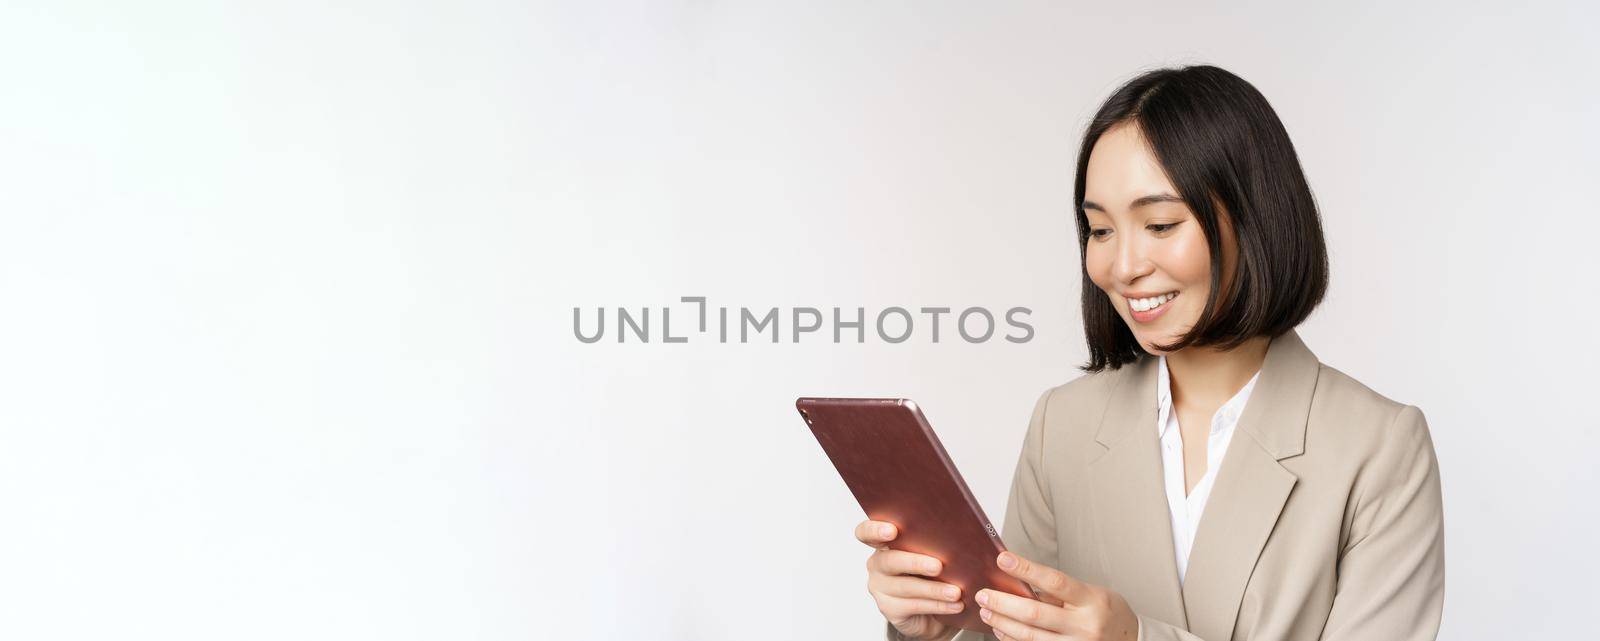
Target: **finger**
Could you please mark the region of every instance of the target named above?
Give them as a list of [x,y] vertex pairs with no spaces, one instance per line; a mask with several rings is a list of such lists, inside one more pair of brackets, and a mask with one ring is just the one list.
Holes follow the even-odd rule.
[[1028,626],[1055,632],[1064,631],[1066,622],[1066,611],[1060,607],[1035,600],[988,589],[977,592],[976,599],[982,608]]
[[955,585],[908,575],[886,577],[880,585],[883,592],[892,596],[907,598],[915,598],[945,601],[956,601],[961,599],[961,589]]
[[856,526],[855,535],[859,542],[878,548],[882,548],[897,536],[897,528],[891,523],[879,521],[865,520]]
[[880,612],[893,623],[904,623],[906,619],[919,615],[944,615],[958,613],[964,608],[964,603],[960,601],[940,601],[928,599],[905,598],[888,595],[878,595]]
[[1032,594],[1032,598],[1051,605],[1058,606],[1066,605],[1062,599],[1052,594],[1048,593],[1036,588],[1029,590]]
[[980,618],[994,629],[997,638],[1003,641],[1015,640],[1020,641],[1050,641],[1063,638],[1060,634],[1052,631],[1035,627],[985,608],[979,608]]
[[869,558],[869,569],[874,569],[883,574],[896,575],[912,574],[932,577],[938,575],[942,570],[942,564],[938,559],[928,556],[904,551],[888,549],[880,549]]
[[1007,550],[997,557],[997,565],[1008,574],[1024,581],[1047,594],[1062,600],[1065,604],[1077,604],[1084,591],[1083,583],[1056,569],[1031,561]]

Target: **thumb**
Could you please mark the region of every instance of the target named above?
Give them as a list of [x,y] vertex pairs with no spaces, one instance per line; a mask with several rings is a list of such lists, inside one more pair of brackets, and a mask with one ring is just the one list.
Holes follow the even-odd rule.
[[890,621],[891,625],[903,635],[915,639],[920,639],[934,637],[944,632],[944,624],[927,615],[913,615],[899,621]]

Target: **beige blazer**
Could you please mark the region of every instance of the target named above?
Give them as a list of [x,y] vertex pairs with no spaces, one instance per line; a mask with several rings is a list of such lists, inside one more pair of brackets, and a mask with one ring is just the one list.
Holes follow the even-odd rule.
[[[1009,548],[1081,579],[1117,590],[1139,616],[1142,641],[1284,640],[1367,641],[1436,639],[1442,613],[1444,585],[1443,521],[1439,470],[1423,411],[1380,395],[1347,375],[1320,362],[1293,330],[1271,341],[1261,373],[1222,461],[1195,537],[1185,583],[1178,580],[1157,435],[1157,365],[1152,356],[1125,367],[1087,375],[1046,391],[1035,406],[1012,484],[1002,536]],[[963,631],[957,641],[994,638]]]

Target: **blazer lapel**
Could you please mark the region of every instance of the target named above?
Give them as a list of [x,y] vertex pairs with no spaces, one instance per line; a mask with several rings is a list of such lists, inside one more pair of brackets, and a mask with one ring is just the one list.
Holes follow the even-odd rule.
[[1257,384],[1239,419],[1237,430],[1216,473],[1213,489],[1198,525],[1182,590],[1190,631],[1205,639],[1232,639],[1244,590],[1263,548],[1298,477],[1279,464],[1281,459],[1302,454],[1310,403],[1321,364],[1293,329],[1271,341]]
[[1171,524],[1162,480],[1163,471],[1157,435],[1157,367],[1154,358],[1144,357],[1129,365],[1111,395],[1095,440],[1108,449],[1088,465],[1091,518],[1098,534],[1103,567],[1111,587],[1124,597],[1135,611],[1186,629],[1187,621],[1177,574]]

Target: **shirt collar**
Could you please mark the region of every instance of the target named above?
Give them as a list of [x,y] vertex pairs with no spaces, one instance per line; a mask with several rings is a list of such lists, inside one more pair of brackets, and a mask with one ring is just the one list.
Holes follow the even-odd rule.
[[1158,438],[1163,438],[1168,430],[1169,418],[1172,408],[1170,396],[1170,388],[1169,373],[1165,356],[1161,354],[1158,358],[1157,387],[1158,403]]
[[[1236,424],[1260,374],[1259,370],[1246,384],[1216,412],[1209,432],[1215,434]],[[1160,355],[1158,359],[1157,385],[1158,407],[1158,438],[1166,433],[1170,422],[1169,418],[1172,410],[1170,376],[1165,355]]]

